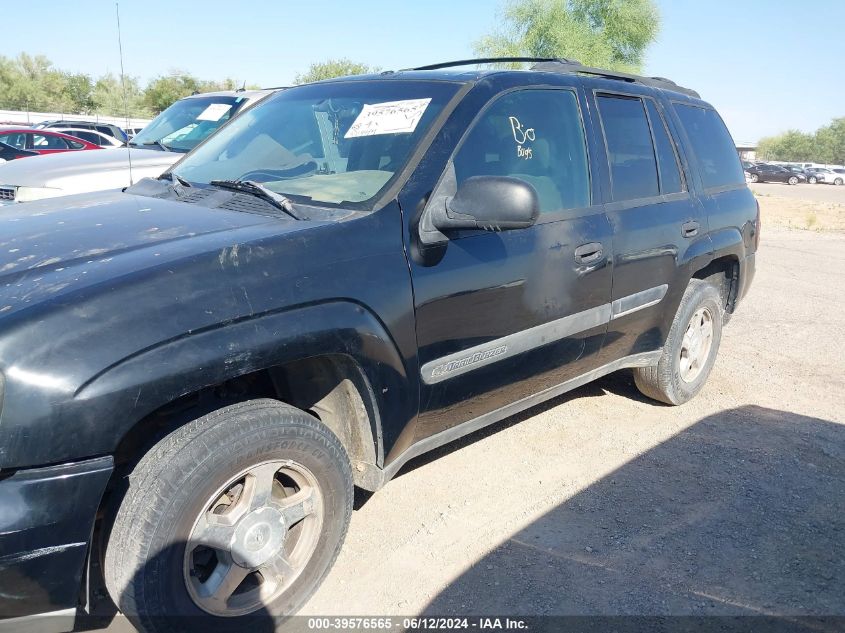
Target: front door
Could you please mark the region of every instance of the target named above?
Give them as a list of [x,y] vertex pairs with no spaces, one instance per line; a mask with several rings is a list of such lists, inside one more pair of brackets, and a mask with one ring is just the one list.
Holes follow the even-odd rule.
[[420,409],[414,440],[419,440],[471,420],[480,420],[510,404],[552,388],[595,367],[609,317],[611,286],[611,228],[600,204],[593,205],[581,103],[576,89],[524,89],[497,97],[480,114],[449,163],[448,172],[431,199],[442,199],[442,187],[459,188],[469,177],[485,175],[509,176],[523,179],[537,189],[541,212],[538,222],[531,228],[498,232],[468,231],[450,234],[443,251],[432,261],[411,260],[411,272],[414,291],[421,380]]

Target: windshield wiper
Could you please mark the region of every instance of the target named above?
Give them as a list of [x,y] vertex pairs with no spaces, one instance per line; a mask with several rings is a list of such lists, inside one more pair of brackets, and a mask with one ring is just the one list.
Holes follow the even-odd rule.
[[300,219],[293,210],[293,203],[285,196],[275,192],[254,181],[248,180],[213,180],[208,184],[221,188],[250,194],[265,200],[291,217],[298,220]]
[[171,171],[167,171],[162,174],[158,177],[159,180],[164,179],[170,180],[172,182],[176,182],[183,186],[187,188],[193,186],[190,182],[177,174]]
[[156,146],[163,151],[172,151],[170,147],[158,140],[151,141],[146,141],[140,144],[131,142],[129,144],[135,147],[146,146]]

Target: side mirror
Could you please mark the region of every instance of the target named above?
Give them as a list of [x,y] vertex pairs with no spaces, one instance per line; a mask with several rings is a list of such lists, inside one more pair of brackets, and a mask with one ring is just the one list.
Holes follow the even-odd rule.
[[503,176],[476,176],[468,179],[463,183],[453,197],[445,199],[443,204],[432,210],[431,225],[441,232],[459,229],[476,229],[492,231],[500,231],[525,228],[534,225],[539,214],[539,197],[534,187],[521,179]]

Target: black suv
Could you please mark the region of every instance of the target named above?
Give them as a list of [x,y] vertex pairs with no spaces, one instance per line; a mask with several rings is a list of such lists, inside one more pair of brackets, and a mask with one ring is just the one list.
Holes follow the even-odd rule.
[[97,123],[89,121],[79,120],[53,120],[51,121],[45,121],[33,127],[40,129],[65,128],[82,129],[96,131],[113,138],[123,143],[127,142],[128,136],[124,130],[117,125],[104,123]]
[[[413,457],[614,371],[630,367],[643,394],[679,406],[699,392],[714,364],[724,324],[751,285],[760,231],[758,206],[746,183],[733,141],[717,112],[694,92],[672,82],[588,68],[566,60],[541,60],[529,70],[450,70],[450,64],[303,85],[274,95],[229,122],[157,180],[145,180],[122,192],[90,194],[17,205],[1,214],[0,358],[3,392],[0,425],[0,615],[15,618],[50,613],[70,627],[76,609],[89,607],[101,586],[142,631],[204,630],[242,626],[241,617],[291,614],[314,592],[338,555],[352,513],[353,485],[376,491]],[[251,627],[272,626],[273,619],[252,618]]]

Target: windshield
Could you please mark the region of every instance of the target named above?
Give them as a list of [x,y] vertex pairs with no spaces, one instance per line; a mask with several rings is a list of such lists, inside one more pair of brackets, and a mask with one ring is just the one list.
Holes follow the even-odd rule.
[[293,199],[323,204],[371,208],[374,199],[405,166],[421,138],[458,88],[457,83],[383,80],[370,81],[330,82],[299,87],[280,93],[245,112],[176,166],[173,171],[190,182],[207,184],[217,180],[251,180]]
[[131,146],[164,146],[159,148],[184,153],[190,151],[232,117],[246,99],[242,97],[228,96],[189,97],[178,101],[161,113],[130,141]]

